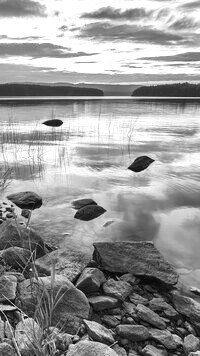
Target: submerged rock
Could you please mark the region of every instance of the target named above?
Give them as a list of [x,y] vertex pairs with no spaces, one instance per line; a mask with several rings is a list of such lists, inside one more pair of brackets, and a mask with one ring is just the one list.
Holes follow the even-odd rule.
[[58,127],[62,125],[63,123],[63,121],[59,119],[51,119],[53,120],[48,120],[42,123],[43,124],[47,126],[54,127]]
[[75,334],[79,328],[82,322],[82,319],[87,319],[89,315],[89,304],[86,296],[71,283],[65,276],[59,275],[55,275],[55,278],[53,282],[51,277],[39,277],[38,280],[31,280],[27,279],[19,284],[19,296],[16,304],[28,315],[32,317],[36,311],[37,305],[42,303],[42,305],[48,304],[49,295],[53,295],[55,301],[54,309],[52,315],[52,326],[61,327],[63,331],[67,332],[71,334]]
[[42,205],[42,198],[37,194],[33,192],[29,191],[24,191],[26,192],[21,192],[12,194],[7,196],[7,198],[20,208],[22,209],[26,209],[33,210],[41,207]]
[[88,205],[97,205],[97,204],[93,199],[89,199],[85,198],[83,199],[81,199],[73,201],[72,204],[73,208],[78,210],[79,209],[84,207]]
[[98,205],[88,205],[81,208],[79,209],[74,216],[74,218],[85,221],[89,221],[98,217],[105,213],[107,211],[104,208]]
[[156,248],[152,242],[142,242],[135,241],[133,242],[105,242],[94,243],[94,251],[93,258],[101,268],[110,272],[123,273],[131,273],[137,276],[143,276],[153,278],[165,284],[170,286],[176,284],[178,279],[178,275],[172,266],[167,262]]
[[135,172],[139,172],[145,170],[149,165],[155,161],[155,160],[147,156],[141,156],[137,158],[136,158],[134,162],[128,167],[128,169],[133,171]]
[[[23,226],[19,225],[20,226],[17,226],[15,221],[11,220],[7,220],[2,224],[0,226],[0,250],[2,250],[11,247],[16,246],[30,250],[30,247],[32,252],[35,251],[36,253],[36,257],[40,257],[44,255],[45,253],[45,248],[44,243],[41,237],[32,229],[27,229]],[[19,233],[20,230],[20,235]]]

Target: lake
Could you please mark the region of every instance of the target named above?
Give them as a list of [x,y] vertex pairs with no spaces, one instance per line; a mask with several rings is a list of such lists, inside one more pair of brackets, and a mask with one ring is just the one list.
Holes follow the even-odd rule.
[[[186,281],[200,288],[200,264],[199,260],[200,242],[200,99],[144,98],[93,98],[61,98],[61,100],[36,100],[32,98],[21,100],[0,100],[0,122],[1,154],[0,158],[1,170],[12,169],[12,178],[9,185],[2,193],[2,200],[9,193],[27,190],[35,191],[43,197],[44,205],[33,213],[32,224],[47,241],[63,248],[71,247],[91,254],[93,241],[148,240],[152,240],[165,257],[176,267]],[[72,201],[80,198],[91,198],[108,211],[96,220],[86,222],[74,219],[75,210],[71,206]],[[140,155],[148,155],[156,161],[144,171],[135,174],[126,168]],[[52,118],[61,119],[64,123],[60,128],[50,128],[41,123]]]

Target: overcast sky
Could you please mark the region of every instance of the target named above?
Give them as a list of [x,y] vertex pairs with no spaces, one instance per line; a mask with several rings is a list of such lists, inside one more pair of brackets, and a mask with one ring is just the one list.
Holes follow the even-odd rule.
[[200,1],[180,0],[84,0],[0,0],[0,54],[1,82],[35,81],[40,82],[70,82],[77,83],[81,82],[94,83],[136,83],[176,81],[200,81]]

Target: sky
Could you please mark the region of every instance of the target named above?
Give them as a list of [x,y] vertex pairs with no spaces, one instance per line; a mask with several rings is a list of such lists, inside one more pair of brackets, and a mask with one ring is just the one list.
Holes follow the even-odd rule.
[[103,0],[0,0],[0,82],[51,82],[86,83],[137,84],[171,82],[200,81],[200,0]]

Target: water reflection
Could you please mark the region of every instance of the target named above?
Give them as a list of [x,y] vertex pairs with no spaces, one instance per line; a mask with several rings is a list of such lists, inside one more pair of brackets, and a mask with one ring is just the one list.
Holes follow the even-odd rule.
[[[199,155],[200,133],[200,101],[172,100],[102,100],[85,100],[81,99],[63,102],[31,103],[4,104],[0,106],[0,114],[2,118],[0,134],[1,166],[13,167],[15,177],[5,193],[21,190],[33,190],[44,196],[44,206],[38,211],[34,212],[33,223],[47,240],[64,247],[68,246],[83,250],[87,253],[92,250],[92,242],[99,240],[153,240],[162,252],[175,266],[191,270],[200,268],[198,251],[200,247],[199,235],[200,231],[200,166]],[[70,201],[85,197],[91,197],[107,210],[105,214],[94,221],[86,222],[73,220],[74,213]],[[127,169],[137,156],[149,155],[156,161],[146,171],[135,174]],[[53,129],[45,127],[41,123],[53,117],[63,120],[62,128]]]

